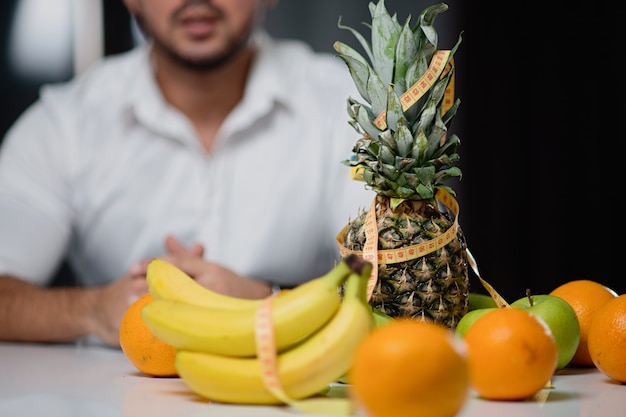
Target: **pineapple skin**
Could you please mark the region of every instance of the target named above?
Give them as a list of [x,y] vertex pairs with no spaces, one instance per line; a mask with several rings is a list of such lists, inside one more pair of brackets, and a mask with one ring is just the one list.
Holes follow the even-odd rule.
[[[469,309],[469,278],[465,236],[459,226],[456,238],[440,249],[413,260],[397,263],[379,265],[377,283],[369,300],[370,305],[393,317],[409,317],[422,320],[433,321],[454,330],[458,322]],[[388,197],[377,195],[375,204],[378,234],[378,250],[394,249],[419,244],[438,237],[452,226],[453,220],[450,213],[434,200],[406,200],[393,210]],[[343,245],[348,249],[355,251],[362,251],[365,245],[366,236],[364,228],[367,212],[362,210],[356,218],[349,222]]]

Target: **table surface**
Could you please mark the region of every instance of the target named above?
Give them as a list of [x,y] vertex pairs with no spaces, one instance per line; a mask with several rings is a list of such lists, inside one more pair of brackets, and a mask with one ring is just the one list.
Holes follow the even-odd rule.
[[[71,344],[51,345],[0,343],[0,417],[72,417],[76,416],[103,417],[115,416],[186,417],[282,417],[298,415],[315,416],[282,406],[245,406],[220,404],[203,399],[191,391],[180,378],[154,378],[141,374],[128,362],[120,350],[91,344]],[[553,387],[544,389],[532,400],[517,402],[485,401],[472,393],[457,417],[624,417],[626,413],[626,384],[616,384],[593,368],[585,369],[566,368],[553,376]]]

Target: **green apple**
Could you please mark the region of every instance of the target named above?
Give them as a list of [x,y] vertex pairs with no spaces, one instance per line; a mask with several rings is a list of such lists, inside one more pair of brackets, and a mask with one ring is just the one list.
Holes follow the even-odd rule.
[[477,293],[469,293],[469,311],[486,308],[494,308],[498,306],[491,296],[485,294]]
[[375,326],[378,327],[382,327],[382,326],[391,322],[395,320],[394,318],[390,316],[376,308],[372,307],[372,311],[374,319]]
[[457,324],[455,331],[457,335],[463,338],[469,329],[474,323],[478,319],[488,312],[492,311],[497,309],[497,307],[489,307],[487,308],[482,308],[471,310],[462,317]]
[[520,308],[527,310],[537,317],[544,321],[551,331],[558,348],[558,357],[557,370],[563,369],[567,366],[577,350],[580,338],[580,326],[575,311],[566,301],[559,297],[547,294],[542,294],[523,297],[511,303],[511,307]]

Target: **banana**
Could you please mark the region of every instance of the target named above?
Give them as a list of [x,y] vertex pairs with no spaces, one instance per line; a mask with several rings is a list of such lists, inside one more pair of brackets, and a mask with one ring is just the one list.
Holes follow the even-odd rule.
[[248,309],[252,311],[260,305],[261,300],[255,299],[247,299],[224,295],[211,290],[203,286],[181,270],[175,266],[161,259],[155,258],[148,265],[146,278],[149,292],[155,300],[167,300],[178,301],[200,306],[232,310]]
[[[254,356],[256,352],[255,335],[255,309],[246,309],[232,310],[203,307],[187,303],[167,300],[156,300],[143,307],[142,317],[154,335],[163,341],[179,349],[241,357]],[[348,263],[342,261],[324,275],[301,284],[283,295],[276,297],[272,300],[272,316],[277,350],[281,351],[303,340],[323,326],[335,314],[341,303],[341,298],[338,288],[352,272]]]
[[[323,391],[330,384],[348,372],[356,348],[363,339],[374,327],[372,312],[366,300],[367,277],[352,272],[346,282],[343,300],[337,312],[327,324],[303,342],[277,356],[277,371],[283,390],[288,397],[295,400],[307,398]],[[189,387],[199,395],[212,400],[227,403],[250,404],[276,404],[283,403],[266,388],[261,373],[262,368],[258,358],[238,358],[207,353],[179,350],[176,356],[176,367],[180,376]]]

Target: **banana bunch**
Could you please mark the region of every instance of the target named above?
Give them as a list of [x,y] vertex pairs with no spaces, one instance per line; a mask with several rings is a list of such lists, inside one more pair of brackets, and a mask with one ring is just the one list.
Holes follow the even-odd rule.
[[[263,300],[245,300],[216,293],[203,287],[171,264],[156,259],[148,266],[147,283],[154,300],[142,309],[142,318],[156,337],[177,348],[176,365],[179,375],[191,389],[202,396],[215,401],[245,404],[279,404],[285,401],[267,388],[257,351],[256,334],[256,313]],[[321,392],[348,371],[354,350],[359,343],[374,327],[373,316],[366,297],[366,288],[372,265],[354,254],[345,258],[326,274],[306,282],[271,300],[271,321],[275,345],[276,375],[286,396],[295,400],[306,398]]]
[[[251,302],[233,297],[225,297],[202,286],[204,294],[211,293],[201,305],[174,299],[157,299],[145,307],[142,312],[143,319],[156,337],[181,350],[199,351],[239,357],[254,356],[256,352],[255,331],[255,313],[260,301]],[[300,342],[321,327],[336,313],[341,301],[338,286],[342,284],[351,272],[350,266],[345,262],[340,262],[324,276],[309,281],[278,297],[273,302],[272,317],[277,348],[279,352]],[[210,301],[218,298],[222,304],[218,307],[211,306]],[[189,278],[185,285],[200,287],[193,279]],[[149,289],[153,287],[149,268],[147,277]],[[229,307],[223,308],[227,298],[229,302]],[[198,295],[194,295],[193,301],[198,301]]]

